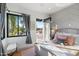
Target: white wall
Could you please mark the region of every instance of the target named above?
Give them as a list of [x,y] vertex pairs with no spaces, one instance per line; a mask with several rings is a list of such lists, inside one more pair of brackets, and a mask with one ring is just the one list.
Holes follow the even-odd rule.
[[[31,21],[30,25],[31,23],[30,29],[31,27],[31,35],[33,43],[35,43],[36,39],[36,30],[35,32],[36,28],[35,29],[36,26],[35,21],[36,23],[36,18],[40,18],[43,19],[48,17],[48,15],[43,14],[36,12],[24,9],[23,7],[16,5],[18,4],[12,3],[14,4],[10,3],[10,5],[8,2],[7,7],[9,10],[23,13],[31,15],[30,16],[30,23]],[[7,34],[6,35],[6,38],[5,39],[10,43],[11,42],[15,42],[19,44],[25,43],[26,39],[25,35],[24,37],[19,37],[7,38]],[[7,33],[7,28],[5,29],[6,33]],[[4,26],[6,27],[8,26],[6,25]],[[6,19],[5,22],[6,23]]]
[[[73,28],[79,28],[79,4],[75,4],[71,6],[69,6],[69,7],[55,13],[51,15],[53,21],[56,22],[57,25],[58,23],[58,27],[61,28],[69,28],[69,25],[70,24],[72,25],[70,27]],[[53,24],[52,23],[52,25],[53,25]]]

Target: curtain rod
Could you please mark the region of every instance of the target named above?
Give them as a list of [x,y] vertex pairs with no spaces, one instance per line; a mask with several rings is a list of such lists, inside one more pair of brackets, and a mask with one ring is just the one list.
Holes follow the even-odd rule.
[[[7,8],[5,9],[9,12],[12,12],[20,14],[25,14],[20,12],[10,10]],[[27,13],[26,15],[28,15]]]
[[7,9],[8,12],[12,12],[16,13],[23,14],[23,13],[18,12]]

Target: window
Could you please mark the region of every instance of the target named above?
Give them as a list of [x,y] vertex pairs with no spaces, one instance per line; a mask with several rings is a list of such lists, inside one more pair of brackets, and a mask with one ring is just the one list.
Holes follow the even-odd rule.
[[7,33],[8,31],[7,36],[10,37],[22,36],[26,35],[25,25],[22,15],[9,14],[8,12],[7,17]]

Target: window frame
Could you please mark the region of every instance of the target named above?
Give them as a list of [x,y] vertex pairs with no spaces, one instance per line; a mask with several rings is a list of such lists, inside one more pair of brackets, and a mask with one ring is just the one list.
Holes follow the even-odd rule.
[[[7,37],[22,37],[22,36],[27,36],[27,31],[25,35],[19,35],[19,29],[18,29],[18,35],[15,36],[9,36],[9,29],[8,26],[9,26],[9,20],[8,20],[8,15],[18,16],[18,17],[21,16],[22,17],[22,15],[18,15],[18,14],[7,13]],[[18,21],[18,27],[19,27],[19,21]],[[18,19],[19,20],[19,19]],[[26,29],[25,29],[26,30]]]

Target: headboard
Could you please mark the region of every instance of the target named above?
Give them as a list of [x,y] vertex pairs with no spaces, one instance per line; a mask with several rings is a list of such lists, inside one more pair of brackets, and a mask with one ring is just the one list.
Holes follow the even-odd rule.
[[79,29],[73,28],[61,28],[57,30],[57,32],[62,33],[66,33],[73,34],[77,34],[78,36],[79,32]]

